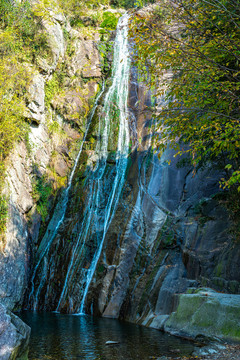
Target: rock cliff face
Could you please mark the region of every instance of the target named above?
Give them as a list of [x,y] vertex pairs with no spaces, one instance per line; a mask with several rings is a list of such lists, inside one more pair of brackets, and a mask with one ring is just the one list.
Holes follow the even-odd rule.
[[[179,325],[185,295],[190,304],[192,298],[200,298],[200,306],[204,301],[203,294],[197,292],[199,287],[209,287],[217,291],[234,294],[240,294],[240,246],[232,231],[233,223],[219,193],[219,181],[221,174],[208,164],[194,176],[190,166],[181,166],[172,149],[167,149],[160,158],[152,150],[154,143],[151,127],[154,123],[149,107],[152,103],[154,96],[138,78],[137,70],[132,67],[129,96],[129,125],[131,133],[131,148],[129,152],[127,173],[116,211],[109,225],[98,264],[86,298],[85,306],[86,312],[107,317],[119,318],[179,334],[190,335],[186,330],[186,324]],[[48,251],[44,253],[47,236],[52,236],[59,220],[58,208],[66,181],[75,159],[77,140],[83,139],[87,124],[83,116],[90,110],[89,100],[96,95],[101,77],[100,59],[96,44],[98,37],[88,38],[70,27],[62,15],[52,13],[52,21],[44,24],[49,40],[51,60],[40,57],[29,88],[29,100],[27,118],[32,120],[28,144],[23,142],[17,145],[9,160],[6,193],[10,195],[8,223],[4,246],[0,254],[0,316],[14,340],[9,349],[19,348],[19,357],[26,349],[20,345],[23,339],[29,337],[29,330],[21,325],[14,315],[7,315],[6,310],[20,309],[23,305],[25,295],[27,305],[32,287],[39,288],[37,309],[54,310],[59,306],[62,312],[74,312],[79,310],[85,282],[79,280],[87,277],[99,236],[104,230],[101,222],[80,251],[76,253],[75,246],[78,241],[84,214],[90,200],[91,179],[97,160],[96,147],[102,135],[98,129],[98,116],[101,112],[101,107],[96,111],[87,135],[70,190],[66,213]],[[104,190],[98,200],[99,218],[104,215],[100,211],[108,206],[105,194],[109,193],[116,170],[116,125],[113,120],[105,171]],[[40,196],[35,187],[43,177],[53,190],[48,199],[47,213],[39,211]],[[64,64],[64,91],[48,96],[60,64]],[[199,334],[218,335],[215,329],[204,333],[204,326],[195,327],[195,313],[199,308],[193,308],[191,313],[194,336]],[[44,254],[41,275],[32,277],[33,281],[28,283],[30,271],[34,274],[39,254]],[[239,339],[238,323],[234,335],[224,324],[223,337]],[[67,290],[59,305],[69,267],[71,271]],[[211,293],[210,304],[216,300],[224,304],[224,295],[221,299]],[[234,299],[228,312],[233,317]],[[0,343],[6,334],[0,332]],[[12,359],[7,351],[4,359]],[[68,41],[64,37],[63,32],[68,32]],[[15,337],[20,325],[22,331]],[[164,98],[158,100],[160,106]],[[73,254],[75,259],[72,267]]]
[[[52,53],[51,61],[43,65],[39,65],[39,70],[34,73],[28,90],[29,94],[29,100],[27,118],[31,121],[29,137],[29,145],[23,142],[17,145],[10,159],[7,174],[7,182],[6,193],[10,195],[10,207],[8,224],[0,262],[1,270],[1,301],[12,309],[21,305],[26,284],[26,276],[28,257],[28,240],[33,243],[37,241],[41,216],[37,214],[34,194],[33,183],[36,177],[40,178],[47,173],[53,188],[59,188],[59,184],[64,185],[69,170],[72,166],[74,158],[74,143],[80,139],[79,131],[69,121],[74,119],[71,114],[78,118],[80,113],[79,127],[84,131],[84,121],[83,114],[90,98],[95,96],[98,89],[98,82],[101,77],[100,58],[94,40],[84,40],[78,32],[68,27],[68,31],[73,42],[74,51],[71,60],[65,53],[67,45],[64,40],[63,33],[63,25],[68,26],[64,17],[52,14],[51,24],[45,24],[46,31],[49,38],[49,43]],[[45,102],[46,90],[48,83],[54,75],[59,62],[65,62],[69,68],[65,78],[67,84],[74,75],[80,84],[82,72],[87,80],[84,91],[79,94],[73,85],[67,85],[65,91],[60,98],[57,93],[52,100],[52,105],[48,108]],[[57,105],[61,101],[62,109]],[[16,286],[16,273],[17,281],[18,286]]]
[[[88,310],[106,317],[120,318],[159,329],[172,330],[177,321],[177,314],[172,322],[165,323],[171,314],[178,309],[176,314],[181,313],[181,305],[184,301],[180,296],[180,307],[178,308],[178,294],[194,292],[197,287],[206,286],[221,292],[239,294],[240,276],[238,264],[240,253],[240,246],[232,231],[233,225],[227,209],[220,199],[219,180],[221,176],[217,169],[208,165],[194,175],[190,166],[180,166],[179,159],[174,157],[174,150],[168,149],[164,152],[160,159],[150,151],[151,135],[148,130],[151,123],[151,116],[146,109],[151,102],[151,94],[146,92],[144,84],[139,83],[133,70],[131,82],[129,105],[132,120],[131,124],[134,147],[129,157],[129,169],[120,203],[115,216],[110,226],[103,251],[102,257],[88,296]],[[219,329],[219,336],[239,339],[239,322],[236,322],[232,335],[229,326],[223,335]],[[205,334],[202,326],[197,334],[218,335],[216,330],[208,331],[206,326]],[[185,326],[185,335],[194,336],[193,332]],[[238,313],[237,296],[232,311]],[[175,327],[175,334],[181,334],[179,327]],[[165,99],[158,99],[160,105]],[[137,139],[143,139],[140,145]]]
[[[99,89],[102,75],[101,71],[100,56],[97,48],[98,36],[85,36],[71,28],[64,16],[55,9],[51,11],[50,18],[42,23],[43,31],[47,38],[48,46],[48,56],[39,57],[34,64],[25,65],[32,69],[32,79],[28,87],[26,120],[30,123],[29,139],[18,144],[9,158],[6,181],[5,193],[9,198],[9,210],[7,226],[4,241],[0,243],[0,308],[0,322],[4,327],[4,331],[0,333],[1,359],[8,359],[23,358],[20,343],[29,338],[29,328],[23,324],[12,314],[7,316],[5,311],[18,310],[22,308],[24,297],[28,283],[31,264],[36,248],[39,235],[48,222],[57,197],[61,194],[66,185],[67,177],[74,162],[79,141],[83,137],[85,129],[86,115],[92,105],[92,101]],[[62,89],[54,87],[60,77],[63,84]],[[8,335],[10,340],[5,345],[10,347],[6,350],[3,345]],[[47,199],[43,200],[43,192],[48,189]],[[20,335],[24,329],[24,333],[20,341]]]
[[[226,293],[239,294],[239,283],[240,275],[238,265],[240,247],[232,232],[233,224],[219,189],[219,180],[222,175],[217,169],[207,165],[194,176],[192,167],[181,165],[180,159],[175,157],[173,149],[167,149],[160,158],[152,152],[150,145],[154,144],[150,128],[153,122],[149,107],[152,103],[152,95],[144,83],[139,82],[136,70],[132,68],[129,96],[129,121],[132,142],[127,175],[119,203],[106,235],[102,252],[86,299],[85,308],[87,312],[107,317],[119,318],[176,334],[193,337],[200,335],[233,339],[239,339],[239,322],[234,323],[234,314],[238,314],[238,295],[230,295],[229,300],[229,308],[223,304],[228,295],[222,301],[217,294],[206,290],[207,295],[198,294],[198,289],[204,286]],[[44,285],[41,289],[38,305],[39,309],[56,310],[61,297],[60,310],[66,312],[79,312],[84,286],[84,276],[87,277],[98,238],[103,230],[101,221],[90,238],[85,238],[84,246],[77,251],[75,247],[80,235],[84,212],[88,205],[90,188],[87,182],[96,161],[96,152],[87,149],[88,141],[85,145],[74,179],[69,202],[64,221],[45,260],[52,266],[42,271],[40,277],[35,279],[38,288],[44,275]],[[221,326],[212,326],[214,319],[210,320],[211,325],[194,327],[196,323],[195,318],[202,318],[198,306],[190,309],[193,324],[192,328],[183,322],[177,326],[178,318],[189,319],[182,310],[185,299],[181,297],[183,292],[190,303],[200,297],[203,304],[207,296],[206,307],[222,304],[222,313],[229,313],[231,318],[228,323]],[[107,205],[105,194],[109,193],[116,163],[114,151],[114,147],[110,147],[108,156],[104,189],[99,206],[102,210]],[[96,121],[93,121],[88,138],[97,139]],[[69,276],[68,270],[72,260],[74,265]],[[160,105],[165,98],[158,99]],[[68,276],[67,287],[63,290]],[[92,141],[93,149],[96,143]]]

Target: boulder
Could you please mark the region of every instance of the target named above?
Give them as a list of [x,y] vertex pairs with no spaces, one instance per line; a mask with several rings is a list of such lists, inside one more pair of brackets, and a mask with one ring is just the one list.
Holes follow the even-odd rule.
[[218,293],[210,289],[200,289],[194,294],[183,294],[179,295],[179,303],[175,312],[172,313],[164,326],[164,330],[174,335],[185,336],[192,338],[206,337],[215,339],[216,338],[232,341],[240,341],[240,295],[234,295],[230,294]]
[[30,334],[30,328],[19,318],[15,315],[10,312],[8,312],[4,306],[0,304],[0,356],[1,360],[27,360],[28,346]]

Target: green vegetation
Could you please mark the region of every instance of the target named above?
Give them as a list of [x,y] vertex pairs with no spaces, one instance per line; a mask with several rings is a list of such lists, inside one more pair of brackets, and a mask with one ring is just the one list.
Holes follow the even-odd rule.
[[54,96],[62,92],[61,83],[60,79],[59,74],[55,73],[54,74],[50,80],[46,83],[45,90],[45,104],[49,109],[52,99],[53,101]]
[[110,64],[108,59],[109,53],[110,55],[113,50],[113,46],[111,42],[109,41],[104,41],[103,39],[99,42],[98,47],[98,48],[101,58],[101,65],[102,73],[105,75],[109,73],[110,69]]
[[[28,140],[29,122],[26,118],[27,110],[27,105],[30,101],[28,91],[32,78],[42,59],[52,60],[52,52],[44,24],[44,20],[51,24],[50,8],[63,12],[70,22],[74,25],[97,30],[102,24],[102,29],[107,32],[116,28],[117,20],[120,14],[114,14],[105,11],[112,5],[110,0],[85,0],[81,1],[75,0],[68,1],[64,0],[44,0],[33,3],[29,0],[18,1],[0,0],[0,116],[0,234],[4,232],[7,216],[7,198],[2,195],[3,191],[7,161],[16,143],[23,139],[30,153],[31,147]],[[63,91],[66,78],[66,64],[60,64],[55,73],[46,85],[46,107],[49,108],[54,97]],[[73,49],[68,32],[64,28],[64,37],[67,43],[66,59],[65,63],[71,59]],[[44,215],[44,209],[45,200],[41,197],[37,200],[40,211]],[[71,85],[77,93],[84,90],[75,87],[74,79],[70,79]],[[124,1],[122,6],[129,7],[131,1]],[[55,124],[50,123],[50,132],[54,132]],[[61,111],[61,97],[58,104],[57,111]],[[104,66],[107,73],[107,61],[106,56]],[[40,184],[36,184],[35,192],[39,190]],[[75,116],[71,115],[74,120]]]
[[160,230],[158,235],[158,239],[155,244],[154,248],[154,252],[156,252],[157,253],[163,249],[173,248],[176,247],[177,243],[177,239],[176,232],[174,225],[175,225],[173,220],[171,217],[167,217],[163,225]]
[[[176,149],[179,155],[187,153],[196,171],[200,167],[210,162],[226,172],[221,182],[222,188],[231,188],[233,192],[240,191],[240,129],[239,114],[240,92],[240,70],[239,66],[240,54],[239,42],[240,38],[240,1],[224,0],[198,1],[186,0],[158,2],[159,6],[152,14],[144,16],[137,16],[132,20],[131,35],[135,37],[135,41],[138,54],[135,59],[143,76],[148,73],[152,74],[150,86],[157,83],[159,90],[155,96],[165,96],[167,100],[166,104],[161,111],[156,113],[158,129],[155,139],[158,149],[162,150],[169,142]],[[235,202],[239,200],[239,196],[235,196]]]
[[43,221],[45,220],[48,214],[48,202],[49,198],[52,194],[53,191],[52,186],[48,181],[46,176],[37,177],[33,185],[33,192],[32,194],[33,198],[36,202],[37,206],[37,210],[42,217]]
[[7,198],[1,194],[4,186],[5,170],[8,157],[14,146],[19,140],[24,140],[29,151],[30,149],[28,138],[29,124],[26,120],[26,105],[29,100],[27,93],[34,71],[34,66],[39,56],[44,57],[49,56],[49,49],[46,35],[43,30],[42,25],[42,17],[47,16],[47,12],[44,8],[44,4],[39,4],[31,5],[28,0],[16,3],[8,0],[0,0],[0,100],[0,210],[0,234],[4,233],[7,216]]
[[117,15],[110,12],[105,12],[103,15],[103,21],[100,26],[102,28],[110,30],[115,30],[117,26],[118,20],[120,16],[120,14],[119,13],[117,17]]
[[70,1],[63,0],[59,0],[58,3],[63,11],[68,14],[79,15],[85,15],[86,10],[91,9],[97,9],[101,5],[109,6],[109,0],[99,0],[101,1],[93,0],[68,0]]
[[98,10],[101,5],[109,7],[109,1],[107,0],[95,1],[97,0],[84,0],[80,1],[76,0],[68,0],[70,1],[63,0],[59,0],[58,3],[63,12],[68,18],[72,27],[91,27],[95,28],[101,24],[102,20],[102,12]]
[[4,233],[6,227],[6,223],[8,215],[8,200],[6,196],[2,195],[1,197],[0,195],[0,234]]
[[221,262],[216,266],[215,273],[217,277],[220,277],[222,275],[223,269],[223,263]]
[[[25,101],[26,87],[29,83],[30,79],[30,70],[24,64],[29,54],[29,43],[33,36],[32,28],[31,24],[33,23],[30,17],[30,9],[28,4],[26,3],[13,6],[11,2],[4,0],[0,0],[0,92],[0,194],[2,194],[4,183],[6,161],[17,140],[26,137],[27,126],[24,121]],[[5,196],[0,195],[0,233],[4,233],[7,216],[7,200]]]
[[59,0],[58,2],[65,13],[71,14],[74,16],[81,16],[85,15],[87,10],[92,9],[96,9],[100,7],[102,5],[108,7],[113,6],[111,7],[120,8],[125,8],[127,9],[137,7],[142,7],[150,3],[154,3],[156,1],[154,0],[99,0],[101,1],[95,0],[81,0],[83,1],[75,0],[68,0],[70,1],[63,0]]
[[156,1],[154,0],[111,0],[109,4],[117,8],[125,8],[127,9],[136,7],[139,8],[148,5],[149,3],[153,3]]

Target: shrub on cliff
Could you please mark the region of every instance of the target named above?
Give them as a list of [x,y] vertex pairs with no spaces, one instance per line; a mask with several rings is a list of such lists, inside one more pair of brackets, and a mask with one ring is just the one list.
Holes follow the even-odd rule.
[[[165,95],[166,102],[162,109],[156,113],[158,128],[156,139],[157,147],[161,148],[170,143],[178,150],[178,154],[188,153],[195,168],[211,161],[225,171],[226,175],[222,181],[222,187],[240,188],[240,120],[239,116],[240,94],[240,69],[239,65],[240,55],[239,49],[240,33],[240,2],[229,0],[215,0],[207,1],[180,0],[159,2],[159,7],[150,15],[137,15],[132,23],[132,36],[134,36],[138,54],[136,60],[142,73],[149,72],[152,76],[151,80],[159,89],[156,96]],[[181,146],[188,143],[188,147]],[[169,76],[165,76],[167,71]]]
[[6,208],[6,197],[1,195],[3,190],[6,164],[8,157],[16,142],[22,139],[27,140],[28,136],[29,125],[26,119],[27,88],[31,80],[33,68],[29,64],[34,62],[37,55],[42,52],[47,45],[47,41],[41,30],[41,17],[43,13],[41,7],[37,5],[33,10],[29,1],[24,1],[20,3],[15,3],[8,0],[0,0],[0,234],[4,231],[7,217]]
[[154,0],[111,0],[110,3],[113,6],[119,8],[129,8],[140,7],[140,8],[149,4],[149,3],[153,3],[156,1]]

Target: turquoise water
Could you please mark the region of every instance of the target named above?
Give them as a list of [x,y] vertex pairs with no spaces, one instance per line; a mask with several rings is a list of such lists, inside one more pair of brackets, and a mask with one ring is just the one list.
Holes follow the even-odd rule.
[[[38,313],[24,312],[20,316],[32,329],[30,344],[29,359],[34,360],[46,359],[50,360],[75,360],[79,359],[88,360],[115,360],[156,359],[164,355],[174,357],[179,356],[179,350],[182,355],[190,355],[193,350],[194,344],[162,333],[159,331],[116,320],[99,318],[95,318],[88,316],[83,316],[65,315],[50,313]],[[120,343],[116,345],[104,345],[108,341],[116,341]]]

